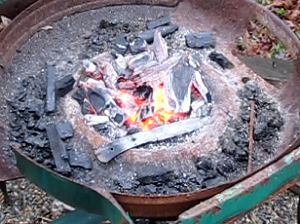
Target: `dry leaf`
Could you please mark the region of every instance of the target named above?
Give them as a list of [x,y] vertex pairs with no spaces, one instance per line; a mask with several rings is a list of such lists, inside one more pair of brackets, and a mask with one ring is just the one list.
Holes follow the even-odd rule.
[[12,20],[4,16],[1,16],[1,20],[3,25],[5,26],[3,27],[7,27],[12,21]]
[[43,27],[42,26],[41,30],[52,30],[54,28],[52,26],[48,25]]

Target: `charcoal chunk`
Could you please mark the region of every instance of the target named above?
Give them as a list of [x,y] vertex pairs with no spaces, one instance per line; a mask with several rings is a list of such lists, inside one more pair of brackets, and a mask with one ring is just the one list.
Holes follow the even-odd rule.
[[132,54],[137,54],[143,52],[147,49],[147,42],[142,38],[138,37],[136,38],[130,43],[129,47]]
[[27,100],[27,104],[26,106],[28,110],[28,112],[33,113],[39,117],[44,113],[44,102],[42,100],[32,97]]
[[134,92],[134,96],[138,98],[138,99],[143,101],[147,99],[152,95],[153,91],[152,87],[147,85],[144,85],[137,87]]
[[88,91],[88,95],[89,101],[93,107],[95,109],[97,113],[99,113],[105,108],[107,104],[104,93],[105,92],[100,89],[92,89]]
[[212,187],[217,186],[221,184],[225,183],[226,179],[222,176],[217,176],[217,177],[210,179],[207,180],[203,183],[203,187],[209,188]]
[[230,173],[234,172],[236,169],[236,165],[234,161],[232,159],[228,158],[224,160],[220,160],[217,164],[217,170],[221,175],[226,176]]
[[160,182],[164,182],[166,183],[172,178],[174,174],[173,171],[170,170],[163,167],[160,167],[153,165],[150,166],[141,168],[138,172],[137,175],[138,178],[137,179],[141,184],[146,185],[151,184],[155,184]]
[[47,145],[47,141],[43,139],[44,138],[40,135],[36,136],[30,136],[25,139],[25,142],[31,145],[41,147],[39,148],[43,148]]
[[86,94],[85,90],[82,88],[77,88],[75,92],[72,94],[72,98],[74,99],[81,105],[83,104]]
[[55,90],[56,78],[56,74],[55,67],[51,65],[47,65],[46,68],[47,85],[46,100],[46,112],[51,113],[49,112],[54,112],[56,107],[56,94]]
[[[166,26],[162,26],[158,28],[161,33],[162,37],[165,37],[171,34],[172,34],[177,31],[179,27],[177,25],[173,24]],[[137,36],[147,41],[149,44],[153,42],[154,38],[154,34],[155,30],[148,30],[144,32]]]
[[61,139],[66,140],[64,139],[72,138],[74,134],[73,128],[71,123],[69,122],[61,122],[56,125],[56,126],[58,133]]
[[72,75],[68,75],[64,77],[57,81],[56,82],[56,94],[61,97],[62,97],[69,93],[73,88],[73,86],[75,82],[75,80]]
[[68,175],[70,174],[71,170],[70,166],[68,162],[68,155],[64,144],[60,138],[60,137],[55,124],[49,124],[46,129],[49,142],[50,142],[50,146],[54,161],[57,171],[63,174]]
[[217,63],[218,65],[224,69],[232,69],[234,67],[233,63],[229,61],[230,60],[223,55],[223,54],[215,52],[211,52],[209,56],[210,60],[211,60]]
[[147,29],[150,30],[154,29],[161,26],[168,25],[171,23],[171,20],[169,16],[161,16],[163,17],[159,17],[159,18],[154,20],[147,23]]
[[150,195],[155,194],[157,191],[157,187],[153,184],[148,185],[144,186],[143,191],[145,194]]
[[126,35],[120,34],[116,36],[115,44],[114,46],[114,50],[118,53],[122,55],[126,55],[125,54],[127,51],[129,44],[125,36]]
[[201,32],[199,33],[191,33],[186,35],[185,37],[186,41],[186,45],[191,48],[197,48],[201,49],[206,48],[214,48],[216,44],[216,40],[214,36],[211,32]]
[[76,167],[80,167],[88,170],[92,169],[93,165],[92,166],[92,161],[90,157],[87,152],[76,150],[77,149],[72,149],[68,151],[69,158],[69,162],[71,166]]

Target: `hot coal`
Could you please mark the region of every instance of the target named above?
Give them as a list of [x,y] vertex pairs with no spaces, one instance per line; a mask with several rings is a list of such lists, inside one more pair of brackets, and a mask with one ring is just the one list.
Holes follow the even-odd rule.
[[232,69],[234,66],[232,62],[230,62],[228,58],[226,58],[223,54],[213,51],[215,52],[210,53],[209,56],[210,60],[214,61],[215,62],[221,67],[224,69]]
[[147,42],[142,38],[138,37],[134,39],[129,45],[130,52],[133,54],[136,54],[146,51],[147,47]]
[[153,106],[145,105],[147,106],[143,106],[141,109],[139,116],[139,120],[142,121],[143,121],[153,116],[154,112],[154,110]]
[[146,101],[145,100],[150,98],[151,95],[152,97],[153,92],[153,88],[151,86],[145,85],[143,85],[138,87],[134,90],[133,95],[136,97],[140,100],[142,101]]
[[123,55],[127,52],[129,44],[125,35],[124,34],[120,34],[116,36],[115,44],[114,49],[115,50],[120,54]]
[[86,151],[80,150],[72,149],[68,151],[69,161],[70,165],[74,167],[79,167],[90,170],[93,167],[91,158],[90,157]]
[[[179,27],[177,25],[173,24],[165,26],[162,26],[158,28],[161,33],[162,36],[165,37],[172,34],[177,31]],[[137,36],[147,41],[149,44],[153,42],[154,38],[154,36],[155,30],[148,30],[141,33]]]
[[159,17],[159,18],[154,20],[147,23],[147,29],[150,30],[156,29],[156,28],[161,26],[168,25],[171,23],[171,20],[169,16],[161,16],[163,17]]
[[75,83],[75,80],[72,75],[68,75],[56,81],[56,94],[61,97],[63,97],[72,90]]
[[60,137],[55,124],[49,124],[46,129],[49,142],[50,142],[50,146],[54,160],[56,168],[57,171],[63,174],[68,175],[70,174],[71,170],[70,166],[68,162],[68,155],[64,144],[60,138]]
[[193,68],[187,65],[186,61],[183,58],[177,65],[173,67],[171,72],[168,77],[169,79],[167,83],[166,90],[166,95],[168,98],[168,106],[170,109],[170,111],[173,111],[186,113],[190,111],[191,97],[191,91],[192,81],[194,77],[194,73],[195,73]]
[[56,126],[58,133],[61,139],[66,140],[64,139],[72,138],[74,134],[74,131],[71,123],[67,121],[68,122],[59,122]]
[[56,85],[56,72],[55,67],[51,65],[47,65],[46,68],[47,86],[47,93],[46,108],[46,112],[54,112],[56,107]]
[[198,33],[190,33],[185,36],[186,42],[187,47],[193,48],[197,48],[201,49],[206,48],[214,48],[216,45],[216,40],[212,32],[200,32]]

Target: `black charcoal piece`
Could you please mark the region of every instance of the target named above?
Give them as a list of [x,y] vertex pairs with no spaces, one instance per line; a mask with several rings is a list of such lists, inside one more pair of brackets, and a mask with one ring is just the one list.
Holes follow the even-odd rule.
[[46,128],[48,139],[50,143],[50,146],[51,150],[54,160],[55,165],[58,172],[68,175],[69,173],[70,175],[71,169],[67,159],[65,158],[68,158],[68,155],[64,144],[60,138],[60,137],[55,124],[51,124],[46,127]]
[[47,143],[48,142],[42,139],[44,138],[40,135],[36,136],[30,136],[25,139],[25,142],[31,145],[41,147],[39,148],[44,148]]
[[209,92],[206,94],[206,98],[208,103],[212,103],[212,97],[210,93]]
[[44,113],[44,102],[42,100],[32,97],[27,100],[27,104],[26,107],[28,108],[28,112],[33,113],[39,117]]
[[163,17],[159,17],[159,18],[154,20],[147,23],[147,29],[150,30],[154,29],[161,26],[168,25],[170,24],[171,20],[169,16],[161,16]]
[[54,112],[56,107],[56,95],[55,90],[56,76],[56,72],[55,67],[51,65],[47,65],[46,68],[47,86],[46,103],[46,112],[51,113],[49,112]]
[[137,171],[137,181],[144,185],[153,184],[160,182],[164,182],[166,183],[171,180],[174,176],[174,172],[171,170],[164,167],[154,165],[150,165],[146,167],[141,167],[141,169]]
[[[171,34],[172,34],[177,31],[179,27],[177,25],[171,24],[173,25],[163,26],[162,26],[158,28],[161,33],[162,37],[165,37]],[[154,39],[154,34],[155,30],[148,30],[144,32],[137,36],[145,40],[149,43],[152,43]]]
[[186,45],[191,48],[197,48],[201,49],[206,48],[214,48],[216,44],[216,40],[214,36],[211,32],[202,32],[198,33],[190,33],[185,36],[186,41]]
[[130,43],[129,47],[132,54],[137,54],[143,52],[147,49],[147,42],[142,38],[136,37],[138,38],[136,38]]
[[221,175],[226,176],[230,173],[234,172],[236,169],[236,165],[235,163],[232,159],[228,158],[224,159],[226,160],[220,160],[217,164],[217,170]]
[[79,167],[90,170],[93,167],[91,158],[89,157],[88,153],[87,153],[83,151],[79,151],[75,149],[70,149],[72,150],[68,151],[69,158],[69,162],[71,166],[75,167]]
[[135,55],[132,59],[128,61],[128,67],[132,70],[134,70],[138,68],[139,67],[145,67],[148,63],[152,61],[152,59],[151,54],[147,52],[142,52],[144,53],[141,53],[137,55]]
[[62,78],[57,81],[56,82],[56,94],[61,97],[65,96],[68,93],[72,90],[75,83],[75,80],[72,75],[68,75]]
[[220,184],[225,183],[226,179],[222,176],[217,176],[217,177],[210,179],[206,180],[203,184],[203,186],[207,188],[222,185]]
[[114,50],[118,53],[122,55],[126,55],[125,54],[127,51],[129,44],[126,38],[123,34],[120,34],[116,36],[115,44],[114,46]]
[[215,52],[213,52],[209,54],[210,61],[211,60],[215,62],[224,69],[232,69],[234,67],[233,63],[229,61],[230,60],[226,58],[223,54]]
[[66,140],[64,139],[72,138],[74,134],[73,128],[71,123],[69,122],[59,122],[56,126],[58,132],[61,139]]
[[86,91],[82,88],[77,88],[75,92],[72,94],[72,98],[76,100],[80,105],[83,104],[86,94]]
[[139,120],[143,121],[147,119],[148,118],[152,117],[154,112],[154,107],[152,106],[144,106],[140,109]]
[[87,94],[88,98],[89,101],[95,110],[98,114],[102,112],[113,100],[110,94],[104,89],[96,88],[94,89],[90,89]]
[[153,92],[153,88],[151,86],[143,85],[138,87],[137,87],[134,92],[134,96],[138,98],[138,99],[143,101],[147,99],[151,96]]

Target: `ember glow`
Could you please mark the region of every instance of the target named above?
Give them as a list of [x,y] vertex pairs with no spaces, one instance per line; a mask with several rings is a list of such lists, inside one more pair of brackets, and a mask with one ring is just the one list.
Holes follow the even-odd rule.
[[[166,98],[165,94],[164,85],[165,84],[161,83],[153,89],[153,95],[147,99],[143,100],[139,99],[128,92],[120,92],[119,96],[117,97],[116,101],[123,110],[128,116],[126,123],[128,128],[132,127],[136,127],[146,131],[166,123],[170,123],[178,120],[183,119],[188,115],[184,113],[178,113],[170,111],[166,111],[165,108]],[[141,117],[141,111],[144,107],[149,110],[147,115],[145,117]]]

